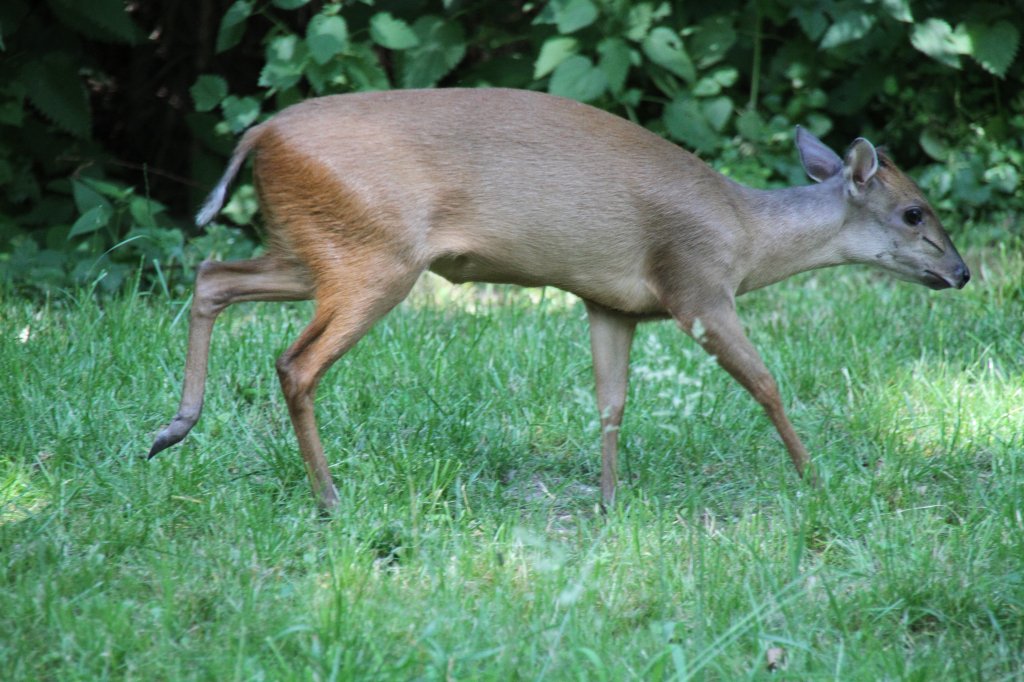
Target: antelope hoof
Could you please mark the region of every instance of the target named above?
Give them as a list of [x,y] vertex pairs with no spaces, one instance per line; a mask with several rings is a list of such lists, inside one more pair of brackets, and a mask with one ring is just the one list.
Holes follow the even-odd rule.
[[159,433],[155,440],[146,457],[147,460],[151,459],[161,451],[178,443],[186,436],[195,424],[197,420],[179,416],[175,417],[173,421]]
[[805,469],[801,474],[801,478],[807,485],[809,487],[816,490],[821,488],[821,481],[813,464],[808,464]]
[[328,519],[333,517],[336,512],[339,505],[339,499],[336,487],[331,483],[328,487],[321,490],[318,499],[318,505],[321,516]]

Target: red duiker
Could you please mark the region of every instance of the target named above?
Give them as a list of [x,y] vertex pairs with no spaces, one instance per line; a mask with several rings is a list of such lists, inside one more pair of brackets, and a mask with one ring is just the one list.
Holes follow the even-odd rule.
[[224,175],[196,218],[201,226],[219,213],[229,184],[248,154],[255,156],[254,175],[270,240],[266,256],[238,262],[204,261],[196,278],[182,400],[176,418],[155,438],[149,457],[182,440],[200,418],[213,320],[233,302],[316,299],[314,319],[277,362],[277,371],[312,486],[321,506],[330,510],[339,502],[314,418],[314,393],[323,373],[406,295],[422,272],[431,270],[454,282],[479,281],[557,287],[578,295],[587,306],[602,432],[601,496],[607,505],[615,498],[618,431],[625,403],[630,345],[638,321],[670,317],[755,397],[775,425],[800,476],[807,470],[808,454],[784,412],[776,383],[745,334],[735,308],[735,296],[811,269],[847,263],[866,263],[935,289],[965,286],[970,273],[918,187],[865,139],[857,138],[842,159],[807,131],[797,128],[796,147],[813,185],[774,190],[751,189],[731,181],[688,152],[631,122],[577,102],[532,92],[493,88],[363,93],[317,98],[293,106],[244,133]]

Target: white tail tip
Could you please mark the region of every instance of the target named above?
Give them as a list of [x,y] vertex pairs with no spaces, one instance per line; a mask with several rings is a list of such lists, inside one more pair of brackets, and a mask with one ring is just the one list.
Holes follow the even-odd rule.
[[220,183],[214,189],[209,196],[196,216],[196,225],[201,227],[205,225],[209,222],[218,214],[222,207],[226,192],[226,183]]

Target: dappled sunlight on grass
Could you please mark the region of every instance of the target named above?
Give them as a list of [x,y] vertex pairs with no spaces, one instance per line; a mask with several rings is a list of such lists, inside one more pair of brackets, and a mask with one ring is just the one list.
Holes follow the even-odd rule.
[[672,325],[645,325],[638,330],[632,354],[630,379],[635,391],[655,400],[646,414],[653,418],[659,427],[678,435],[686,419],[713,403],[708,397],[707,380],[721,371],[714,359]]
[[316,515],[272,362],[309,321],[313,303],[232,306],[217,323],[204,418],[180,449],[148,463],[137,458],[179,402],[188,310],[166,300],[71,301],[48,307],[11,305],[9,333],[0,343],[0,381],[9,400],[0,425],[0,663],[6,679],[134,677],[236,679],[767,679],[769,650],[789,656],[784,679],[1013,679],[1021,664],[1022,425],[1024,416],[1024,323],[1020,257],[982,267],[964,292],[931,292],[859,271],[830,272],[744,297],[742,313],[752,339],[779,380],[790,416],[825,474],[818,490],[799,484],[769,421],[753,398],[671,322],[643,324],[637,332],[621,447],[619,501],[604,513],[599,508],[600,436],[583,304],[562,291],[450,285],[432,276],[323,378],[316,409],[342,506],[331,521]]
[[0,526],[25,519],[40,511],[51,503],[50,495],[40,487],[34,478],[42,474],[33,471],[31,467],[14,458],[0,457]]
[[535,306],[543,304],[551,310],[568,310],[581,303],[573,294],[551,287],[521,287],[499,284],[453,284],[438,275],[428,272],[420,278],[404,304],[415,308],[446,309],[476,314],[507,306]]
[[902,446],[929,455],[947,454],[956,451],[975,451],[1019,438],[1024,427],[1024,374],[1009,373],[992,359],[963,369],[944,359],[922,358],[907,366],[886,385],[877,387],[878,394],[873,398],[866,396],[867,408],[877,421],[879,431],[891,433]]

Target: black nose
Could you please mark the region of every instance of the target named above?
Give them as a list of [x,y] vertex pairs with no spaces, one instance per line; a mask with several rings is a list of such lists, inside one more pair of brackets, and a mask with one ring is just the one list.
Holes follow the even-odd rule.
[[954,276],[957,282],[957,288],[961,289],[970,281],[970,271],[964,263],[960,263],[954,271]]

